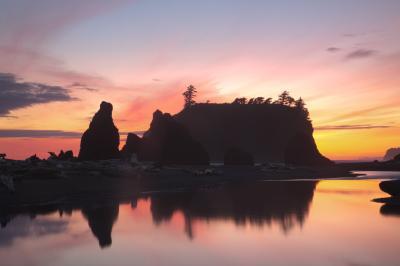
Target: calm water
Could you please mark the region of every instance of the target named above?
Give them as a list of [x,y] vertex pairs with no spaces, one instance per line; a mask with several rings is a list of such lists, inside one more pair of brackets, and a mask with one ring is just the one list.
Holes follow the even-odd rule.
[[65,207],[30,210],[26,213],[1,218],[3,227],[0,231],[0,265],[16,265],[294,265],[400,265],[400,210],[370,200],[387,196],[378,189],[379,180],[332,180],[323,181],[260,182],[252,184],[239,184],[199,191],[160,194],[132,200],[133,202],[100,204],[70,208]]

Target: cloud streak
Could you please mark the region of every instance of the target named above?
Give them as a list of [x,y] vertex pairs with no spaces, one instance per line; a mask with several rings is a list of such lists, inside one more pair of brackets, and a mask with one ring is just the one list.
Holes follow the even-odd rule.
[[345,56],[345,59],[350,60],[355,59],[359,59],[368,58],[373,56],[377,54],[377,52],[376,50],[368,49],[358,49],[354,51],[349,53]]
[[316,126],[315,130],[360,130],[375,129],[390,128],[393,126],[383,125],[379,125],[361,124],[356,124],[352,125],[329,125],[317,127]]
[[341,51],[341,48],[335,47],[328,47],[326,50],[327,52],[334,53]]
[[[48,130],[18,129],[0,129],[0,138],[79,138],[82,136],[82,132],[67,131],[61,130]],[[145,132],[141,131],[135,131],[131,133],[134,133],[141,136]],[[126,135],[130,132],[120,132],[121,137],[126,137]]]
[[0,116],[6,116],[10,114],[10,111],[38,104],[64,101],[72,101],[77,99],[70,95],[68,90],[60,86],[53,86],[41,83],[21,82],[14,74],[8,73],[0,73]]

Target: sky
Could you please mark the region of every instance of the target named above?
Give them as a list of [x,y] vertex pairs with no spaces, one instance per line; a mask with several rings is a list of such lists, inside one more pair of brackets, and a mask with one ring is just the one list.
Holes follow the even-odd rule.
[[237,97],[275,97],[284,90],[288,90],[294,98],[305,98],[315,130],[314,136],[321,152],[332,159],[360,159],[382,157],[388,148],[400,146],[400,0],[348,0],[344,1],[306,0],[298,1],[216,0],[146,0],[68,0],[0,0],[0,150],[15,158],[22,158],[34,153],[45,154],[47,150],[60,148],[77,150],[79,146],[79,133],[84,131],[103,99],[114,104],[114,121],[121,132],[140,131],[148,129],[153,111],[157,109],[172,113],[180,112],[183,105],[182,93],[190,83],[198,89],[197,101],[230,102]]

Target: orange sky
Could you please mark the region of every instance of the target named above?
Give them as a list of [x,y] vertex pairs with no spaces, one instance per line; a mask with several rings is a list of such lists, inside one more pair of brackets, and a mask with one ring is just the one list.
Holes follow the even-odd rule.
[[[25,95],[14,97],[20,89],[0,84],[0,129],[58,130],[80,132],[86,129],[91,118],[102,99],[113,103],[115,122],[121,132],[147,130],[153,110],[175,113],[184,105],[181,94],[187,85],[192,84],[198,88],[198,101],[229,102],[236,97],[276,97],[282,90],[289,90],[294,97],[303,97],[306,101],[316,130],[314,135],[321,152],[333,159],[353,159],[382,157],[387,148],[400,146],[400,75],[400,36],[398,31],[400,4],[395,1],[355,1],[318,3],[282,1],[276,2],[250,1],[171,1],[168,5],[163,1],[138,1],[122,0],[110,2],[99,0],[82,3],[78,0],[66,1],[42,0],[34,3],[24,0],[6,3],[0,11],[0,19],[10,23],[0,23],[0,73],[10,73],[16,77],[15,83],[31,82],[62,87],[60,97],[70,97],[61,101],[47,95],[41,104],[31,100],[30,90],[24,91]],[[77,149],[79,141],[68,139],[0,139],[0,151],[19,158],[36,151],[43,155],[47,149],[59,147]],[[194,10],[203,16],[188,16]]]

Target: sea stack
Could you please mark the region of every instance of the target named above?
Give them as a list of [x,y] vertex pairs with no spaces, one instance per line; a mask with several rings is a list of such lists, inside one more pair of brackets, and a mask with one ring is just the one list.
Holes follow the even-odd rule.
[[224,165],[244,165],[253,166],[254,164],[254,160],[253,156],[249,153],[242,150],[238,148],[231,148],[225,152],[224,159]]
[[123,158],[130,159],[133,154],[137,154],[139,151],[142,141],[142,139],[137,135],[133,133],[128,133],[126,143],[122,149],[121,152],[121,157]]
[[332,161],[320,154],[314,139],[313,139],[312,135],[301,132],[298,132],[289,142],[285,150],[284,159],[286,164],[305,166],[326,166],[333,165]]
[[202,165],[209,163],[209,157],[207,152],[200,143],[193,139],[188,130],[183,125],[173,119],[174,118],[169,114],[158,110],[153,113],[153,119],[150,126],[150,129],[144,134],[138,155],[140,160],[145,161],[153,161],[168,164],[179,164]]
[[78,158],[82,160],[102,160],[118,158],[119,156],[119,146],[120,138],[118,128],[114,125],[112,117],[112,113],[113,107],[111,103],[105,102],[103,101],[100,106],[99,110],[94,116],[90,124],[88,129],[83,133],[81,140],[79,156]]

